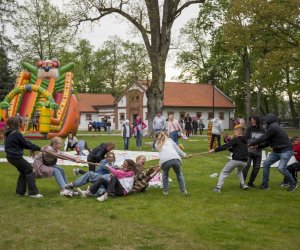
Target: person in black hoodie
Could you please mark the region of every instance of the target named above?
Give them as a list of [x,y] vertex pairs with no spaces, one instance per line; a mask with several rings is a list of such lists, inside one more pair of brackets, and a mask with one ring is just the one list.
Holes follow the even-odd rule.
[[293,146],[286,132],[279,126],[277,118],[274,114],[270,113],[265,116],[265,121],[267,125],[266,131],[263,135],[249,143],[249,146],[261,148],[269,146],[273,149],[272,153],[268,157],[263,164],[263,179],[262,183],[260,187],[262,189],[269,189],[269,179],[270,169],[271,165],[278,161],[279,161],[278,170],[289,180],[290,184],[288,191],[295,191],[298,187],[294,179],[290,173],[287,169],[287,164],[289,160],[293,154]]
[[29,197],[36,198],[42,198],[43,196],[39,192],[36,186],[35,180],[35,176],[31,164],[26,161],[23,157],[23,150],[28,149],[34,151],[39,151],[40,147],[34,144],[29,141],[25,140],[21,133],[19,132],[21,124],[20,123],[20,119],[17,117],[10,117],[7,121],[7,128],[5,132],[5,147],[6,157],[9,163],[16,167],[19,172],[19,176],[17,181],[16,192],[16,196],[25,196],[26,186],[28,187],[28,193]]
[[[115,145],[111,142],[107,142],[109,143],[103,143],[98,146],[91,151],[87,157],[87,161],[89,162],[96,163],[100,163],[100,161],[104,159],[106,154],[115,148]],[[89,171],[91,171],[95,172],[95,165],[89,164]]]
[[209,153],[217,152],[228,149],[233,153],[232,155],[232,159],[227,163],[221,172],[219,178],[217,186],[211,191],[220,193],[225,180],[230,173],[236,168],[237,168],[237,173],[240,183],[240,185],[244,191],[245,190],[249,188],[246,184],[245,186],[242,170],[246,167],[248,158],[248,153],[247,140],[245,136],[244,135],[244,129],[239,125],[237,125],[234,130],[234,138],[227,143],[209,151]]
[[[243,175],[245,180],[246,180],[249,169],[251,165],[251,162],[253,162],[253,168],[248,182],[248,186],[251,187],[255,188],[257,187],[253,184],[259,172],[260,166],[261,166],[262,154],[262,149],[260,148],[249,148],[248,151],[249,154],[248,159],[247,165],[243,170]],[[247,129],[245,135],[249,143],[255,139],[259,138],[262,134],[266,133],[264,129],[260,127],[260,123],[259,118],[258,116],[251,116],[253,117],[249,117],[250,125]]]

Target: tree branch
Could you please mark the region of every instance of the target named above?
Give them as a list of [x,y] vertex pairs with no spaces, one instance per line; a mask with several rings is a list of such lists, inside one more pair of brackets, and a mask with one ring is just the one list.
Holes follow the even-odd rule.
[[184,4],[174,12],[173,19],[173,21],[181,14],[182,10],[193,4],[201,3],[205,3],[205,0],[200,0],[196,1],[189,1]]

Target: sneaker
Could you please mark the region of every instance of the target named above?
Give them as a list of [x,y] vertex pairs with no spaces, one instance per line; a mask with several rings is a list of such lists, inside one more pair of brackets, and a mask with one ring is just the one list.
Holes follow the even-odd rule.
[[163,194],[166,196],[168,196],[168,192],[163,191]]
[[286,183],[281,183],[280,186],[284,188],[286,188],[290,187],[290,184]]
[[106,193],[101,196],[97,198],[98,201],[102,202],[108,199],[108,193]]
[[249,186],[245,185],[243,185],[242,188],[244,190],[248,190],[249,188]]
[[65,189],[73,189],[75,186],[73,182],[69,182],[71,183],[67,183],[65,187]]
[[60,195],[63,196],[69,197],[73,197],[73,192],[71,190],[65,189],[61,191],[60,190]]
[[262,185],[259,186],[259,189],[264,190],[269,190],[270,189],[269,186],[266,186],[262,184]]
[[89,190],[84,191],[79,188],[77,188],[78,194],[82,197],[80,198],[85,198],[89,196],[91,196],[91,194]]
[[43,198],[43,195],[41,194],[37,194],[35,195],[29,195],[29,197],[34,198]]
[[255,188],[257,188],[257,186],[252,183],[248,183],[248,187]]
[[213,189],[212,192],[221,193],[221,189],[216,187],[216,188]]
[[16,193],[16,196],[19,197],[24,197],[28,194],[24,193],[26,194],[20,194]]
[[188,194],[188,193],[189,192],[185,191],[181,193],[185,196],[189,195]]
[[75,168],[74,170],[73,168],[73,172],[74,176],[78,176],[79,174],[79,168]]
[[287,191],[291,192],[295,191],[298,187],[299,186],[295,183],[296,184],[291,184],[287,190]]

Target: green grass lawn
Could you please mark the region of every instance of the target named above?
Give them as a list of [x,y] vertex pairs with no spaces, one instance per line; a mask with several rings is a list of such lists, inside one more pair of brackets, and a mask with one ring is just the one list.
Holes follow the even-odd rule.
[[[82,199],[78,197],[70,198],[60,197],[58,187],[54,179],[37,179],[37,185],[44,197],[43,199],[31,199],[27,197],[20,198],[15,196],[15,185],[17,177],[17,170],[9,164],[1,163],[0,172],[1,183],[0,194],[0,249],[299,249],[300,241],[300,212],[300,189],[290,193],[278,185],[283,178],[276,169],[271,169],[270,180],[270,190],[254,190],[242,191],[234,173],[226,180],[221,194],[210,192],[216,184],[218,179],[209,177],[212,173],[219,172],[227,161],[228,152],[222,152],[217,154],[194,157],[183,161],[183,170],[189,196],[181,196],[174,172],[169,172],[172,179],[169,196],[163,196],[161,189],[148,189],[147,192],[114,199],[110,199],[102,203],[93,198]],[[92,148],[99,144],[110,140],[115,142],[118,149],[122,149],[123,142],[119,136],[78,136],[79,139],[86,139]],[[204,137],[192,137],[193,141],[183,142],[187,153],[204,152],[207,148],[207,142]],[[72,173],[72,166],[65,167],[69,181],[74,180]],[[40,145],[45,145],[47,141],[33,141]],[[260,184],[262,171],[258,177],[256,184]],[[130,147],[134,150],[134,143],[132,139]],[[150,146],[145,144],[144,148],[150,150]],[[144,143],[151,140],[144,138]]]

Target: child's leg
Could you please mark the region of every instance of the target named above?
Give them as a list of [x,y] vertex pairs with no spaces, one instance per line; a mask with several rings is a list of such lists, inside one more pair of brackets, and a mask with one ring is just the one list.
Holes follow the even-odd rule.
[[260,155],[254,155],[253,158],[253,168],[251,172],[251,174],[249,179],[249,183],[252,184],[253,184],[258,174],[260,169],[262,156]]
[[66,189],[65,188],[67,184],[67,181],[66,183],[59,169],[55,168],[53,168],[53,176],[55,177],[56,181],[60,188],[60,190]]
[[64,169],[57,165],[55,165],[51,167],[58,169],[60,172],[63,178],[65,183],[68,183],[65,173]]
[[35,195],[39,193],[35,183],[35,176],[32,170],[32,166],[23,158],[18,159],[12,158],[7,158],[8,162],[15,166],[20,173],[20,175],[17,182],[17,186],[16,190],[17,194],[21,194],[21,195],[25,194],[26,188],[26,184],[28,187],[28,194],[31,195]]
[[180,160],[176,159],[172,160],[173,162],[172,167],[175,172],[177,176],[177,181],[178,181],[181,192],[186,192],[186,188],[184,179],[182,171],[181,163]]
[[240,183],[240,184],[242,187],[245,186],[244,180],[243,169],[246,167],[247,163],[248,162],[237,161],[235,162],[241,162],[236,166],[237,168],[237,175],[239,179]]
[[168,175],[169,169],[170,169],[172,165],[168,163],[171,161],[166,161],[168,162],[163,163],[161,167],[163,171],[162,175],[163,185],[163,190],[164,192],[168,192],[169,188],[169,179]]
[[99,179],[91,186],[90,185],[89,191],[93,194],[97,193],[98,189],[103,185],[107,190],[109,181],[103,178],[101,178]]
[[230,160],[224,167],[221,172],[219,178],[217,186],[218,189],[221,189],[223,185],[225,180],[228,176],[233,170],[236,166],[236,161],[232,160]]
[[107,188],[107,192],[110,194],[118,196],[124,196],[124,189],[120,182],[119,181],[116,177],[112,176],[110,180]]

